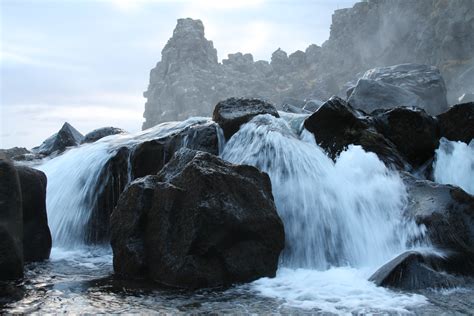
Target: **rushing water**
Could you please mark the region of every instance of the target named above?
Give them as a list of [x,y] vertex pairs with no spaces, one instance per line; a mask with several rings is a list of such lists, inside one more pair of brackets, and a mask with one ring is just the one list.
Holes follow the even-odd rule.
[[[302,129],[303,115],[286,115],[279,119],[269,116],[259,116],[243,126],[226,144],[220,141],[221,156],[229,161],[254,165],[269,174],[278,211],[285,225],[286,246],[275,278],[263,278],[252,283],[221,290],[182,291],[158,289],[151,284],[118,281],[113,278],[112,257],[110,248],[92,248],[84,245],[84,226],[94,205],[98,191],[95,185],[99,173],[109,158],[122,146],[131,148],[140,142],[165,136],[197,124],[212,124],[209,119],[197,118],[181,122],[167,123],[134,135],[116,135],[71,150],[37,167],[48,175],[47,207],[54,247],[49,261],[27,265],[25,279],[17,285],[24,293],[23,298],[4,306],[3,312],[137,313],[202,313],[301,313],[309,310],[313,313],[383,313],[428,312],[436,314],[454,309],[460,312],[468,312],[474,309],[472,287],[447,291],[422,291],[413,294],[396,292],[376,286],[367,279],[379,266],[410,247],[408,240],[422,235],[424,231],[411,222],[403,220],[401,214],[407,198],[403,183],[396,172],[388,170],[374,154],[364,152],[359,146],[351,146],[333,163],[316,144],[313,135]],[[460,154],[456,151],[441,152],[437,152],[437,168],[441,168],[441,155],[445,154],[446,166]]]
[[474,195],[474,139],[468,144],[458,141],[459,142],[450,141],[444,138],[441,138],[439,147],[436,151],[434,165],[434,177],[435,181],[440,183],[456,185],[462,188],[467,192]]

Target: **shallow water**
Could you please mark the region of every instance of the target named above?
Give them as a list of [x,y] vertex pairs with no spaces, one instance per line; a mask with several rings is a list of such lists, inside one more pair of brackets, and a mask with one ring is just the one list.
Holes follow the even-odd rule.
[[221,313],[298,314],[302,313],[323,314],[355,314],[368,313],[401,314],[411,313],[420,314],[464,313],[469,314],[474,311],[474,282],[461,289],[436,291],[426,290],[415,294],[405,293],[398,293],[377,287],[365,280],[365,273],[351,268],[338,268],[325,271],[280,269],[276,278],[272,279],[264,278],[247,285],[235,286],[229,289],[200,290],[192,292],[168,289],[158,289],[153,285],[141,282],[123,282],[113,279],[112,258],[110,249],[98,248],[90,248],[76,251],[64,251],[54,248],[50,261],[27,265],[25,279],[18,285],[24,292],[24,298],[0,307],[0,313],[140,313],[144,314],[159,313]]

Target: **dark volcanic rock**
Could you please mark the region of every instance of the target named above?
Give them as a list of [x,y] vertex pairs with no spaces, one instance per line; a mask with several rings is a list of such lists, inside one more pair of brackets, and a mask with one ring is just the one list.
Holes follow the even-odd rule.
[[364,113],[355,110],[343,100],[337,97],[333,97],[322,105],[318,110],[305,120],[304,125],[306,129],[314,134],[316,141],[329,155],[334,160],[348,145],[353,144],[362,146],[364,150],[374,152],[383,161],[388,165],[393,165],[403,169],[406,164],[403,159],[398,153],[394,144],[387,140],[386,138],[376,131],[368,117],[364,116]]
[[22,245],[23,233],[22,202],[21,191],[17,172],[14,166],[7,160],[5,156],[0,155],[0,247],[0,280],[7,280],[19,278],[23,276],[23,249]]
[[45,155],[49,155],[55,152],[59,153],[64,151],[68,147],[76,146],[80,144],[83,139],[83,135],[79,132],[72,126],[66,122],[59,131],[55,134],[51,136],[42,143],[39,147],[33,148],[33,152],[38,154]]
[[184,130],[163,138],[148,141],[138,145],[134,150],[131,157],[131,161],[132,175],[133,179],[149,175],[156,174],[172,157],[177,150],[183,147],[188,147],[186,148],[212,153],[210,154],[219,155],[219,148],[217,130],[218,127],[216,123],[207,124],[192,126]]
[[112,215],[112,246],[114,253],[114,270],[117,275],[127,278],[145,277],[169,286],[191,288],[224,286],[237,282],[248,282],[264,276],[273,277],[277,269],[278,257],[284,246],[284,233],[282,223],[276,211],[271,190],[271,184],[267,175],[250,166],[239,166],[228,163],[211,154],[185,149],[181,149],[159,174],[135,180],[122,195],[118,204]]
[[105,127],[97,129],[96,129],[92,131],[85,135],[81,143],[91,143],[96,141],[107,136],[128,133],[124,130],[119,128],[113,127]]
[[438,126],[436,120],[421,109],[400,107],[388,110],[377,111],[373,114],[375,118],[375,126],[379,132],[396,145],[399,153],[403,155],[409,163],[416,167],[421,165],[434,156],[434,152],[438,148],[439,142],[439,135]]
[[442,268],[450,272],[458,274],[474,275],[474,196],[470,195],[459,188],[448,185],[443,185],[425,180],[417,180],[412,176],[408,174],[402,174],[408,192],[409,202],[406,211],[407,216],[415,219],[418,224],[424,224],[427,229],[427,235],[433,244],[440,250],[445,252],[447,256],[443,262]]
[[259,99],[247,99],[229,98],[229,99],[219,102],[216,106],[213,113],[213,120],[219,124],[223,130],[226,139],[228,139],[239,130],[240,126],[246,123],[256,116],[262,114],[269,114],[278,118],[280,116],[274,106],[269,103]]
[[368,79],[359,79],[357,84],[353,89],[347,102],[354,108],[370,112],[374,110],[383,108],[388,109],[400,106],[421,106],[422,102],[416,94],[394,85],[379,81]]
[[468,144],[474,137],[474,101],[469,103],[459,104],[453,106],[447,111],[437,116],[439,123],[441,136],[446,138],[452,141],[462,141]]
[[23,215],[23,248],[25,261],[41,261],[49,258],[52,244],[51,234],[49,229],[46,209],[46,193],[47,179],[45,174],[41,171],[24,166],[16,166],[19,178],[22,195]]
[[375,272],[368,280],[379,286],[387,287],[410,291],[429,288],[448,288],[458,286],[463,284],[462,279],[443,273],[439,272],[432,268],[431,262],[438,259],[432,256],[427,258],[421,254],[415,251],[407,251],[384,265]]

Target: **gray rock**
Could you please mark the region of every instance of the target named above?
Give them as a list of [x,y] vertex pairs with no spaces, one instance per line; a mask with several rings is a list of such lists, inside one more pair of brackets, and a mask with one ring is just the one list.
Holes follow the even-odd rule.
[[283,225],[275,210],[269,177],[252,166],[239,166],[228,163],[213,155],[206,153],[182,149],[176,153],[174,157],[158,175],[137,179],[125,191],[111,217],[112,236],[111,243],[114,255],[114,270],[117,275],[124,278],[146,278],[168,286],[194,289],[206,287],[227,286],[233,283],[249,282],[261,277],[275,277],[279,255],[284,246],[284,234]]
[[92,131],[85,135],[81,143],[91,143],[96,141],[107,136],[119,134],[123,134],[128,133],[124,130],[119,128],[113,127],[105,127],[97,129],[96,129]]
[[219,102],[216,106],[213,113],[213,120],[218,123],[223,130],[226,139],[229,139],[232,135],[238,131],[241,125],[246,123],[256,116],[262,114],[269,114],[279,118],[279,115],[274,106],[269,103],[259,99],[241,99],[232,98]]
[[458,98],[458,102],[461,103],[463,103],[474,102],[474,93],[464,93],[463,95]]
[[30,153],[30,151],[25,148],[21,147],[12,147],[14,148],[6,149],[0,149],[0,154],[4,154],[6,157],[7,158],[11,160],[23,160],[22,157]]
[[324,103],[323,101],[316,99],[311,99],[306,102],[303,108],[303,110],[307,111],[311,113],[317,111]]
[[66,122],[65,122],[62,127],[58,132],[51,136],[47,139],[38,147],[32,149],[33,153],[43,155],[49,155],[53,153],[61,153],[69,147],[77,146],[81,143],[84,138],[82,134],[76,130],[73,126]]

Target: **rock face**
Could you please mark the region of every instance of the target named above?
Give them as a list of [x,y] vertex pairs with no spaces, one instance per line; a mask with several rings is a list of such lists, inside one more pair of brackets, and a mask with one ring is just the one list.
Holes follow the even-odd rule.
[[47,179],[45,174],[38,170],[23,166],[16,166],[18,174],[21,188],[23,211],[23,249],[25,261],[41,261],[49,258],[52,242],[51,235],[48,223],[46,208],[46,191]]
[[7,160],[5,156],[0,156],[0,248],[0,281],[3,280],[17,279],[23,276],[23,248],[22,244],[23,236],[22,199],[20,186],[17,172],[14,166]]
[[431,265],[430,261],[437,261],[436,257],[428,258],[417,252],[411,250],[400,255],[383,266],[374,273],[368,280],[379,286],[394,288],[409,291],[430,288],[448,288],[458,286],[462,284],[462,280],[453,276],[435,271]]
[[447,110],[448,106],[446,98],[446,88],[445,83],[438,69],[432,66],[416,64],[401,64],[388,67],[379,67],[368,70],[357,83],[348,101],[353,107],[368,111],[380,108],[390,108],[398,106],[414,106],[422,108],[427,112],[434,116]]
[[257,99],[241,99],[231,98],[224,101],[219,102],[216,106],[213,113],[213,120],[219,124],[223,130],[226,139],[228,139],[239,130],[240,126],[250,121],[254,117],[261,114],[269,114],[278,118],[279,114],[273,105],[264,101]]
[[[333,15],[329,39],[320,47],[313,44],[304,51],[297,51],[289,55],[279,48],[271,55],[271,62],[253,60],[252,55],[239,53],[231,54],[219,64],[213,44],[204,37],[204,27],[200,20],[180,19],[172,36],[162,52],[162,59],[151,72],[149,86],[144,95],[147,99],[144,116],[146,120],[142,128],[148,128],[163,121],[178,120],[197,115],[208,116],[217,102],[232,97],[253,97],[266,99],[280,108],[288,98],[325,100],[341,91],[345,83],[360,78],[359,74],[375,67],[412,63],[437,66],[446,81],[450,104],[464,93],[474,91],[473,81],[474,67],[474,10],[471,0],[447,1],[443,0],[405,1],[372,0],[356,3],[353,8],[336,10]],[[445,106],[445,97],[438,97],[442,83],[437,79],[431,82],[427,76],[423,85],[426,89],[411,91],[434,107],[433,111],[425,107],[429,113],[439,114]],[[433,73],[436,79],[436,69]]]
[[96,141],[107,136],[126,133],[126,131],[122,129],[114,127],[104,127],[92,131],[85,135],[81,143],[91,143]]
[[387,110],[377,111],[373,113],[375,120],[375,126],[379,132],[396,145],[398,151],[411,165],[416,167],[421,165],[434,156],[435,151],[439,145],[439,135],[437,121],[423,110],[415,108],[408,108],[398,107],[393,109]]
[[416,180],[412,175],[404,174],[403,179],[407,188],[409,199],[409,203],[406,211],[406,215],[413,218],[420,224],[424,224],[427,229],[427,235],[433,244],[435,246],[446,253],[447,257],[442,263],[441,268],[449,272],[458,274],[473,275],[474,267],[474,196],[470,195],[459,188],[448,185],[437,184],[426,180]]
[[69,123],[65,122],[61,129],[55,134],[51,136],[42,143],[39,147],[33,148],[34,153],[47,156],[53,153],[60,153],[64,151],[67,147],[76,146],[80,144],[83,139],[83,135],[79,132],[72,126]]
[[448,110],[448,111],[437,116],[439,123],[441,136],[446,138],[452,141],[462,141],[468,144],[474,137],[474,102],[455,105]]
[[282,223],[276,212],[268,176],[253,167],[232,165],[211,154],[183,149],[182,148],[158,175],[137,179],[125,191],[112,215],[112,238],[111,242],[114,254],[114,270],[117,275],[127,278],[146,277],[165,285],[177,287],[192,288],[224,286],[237,282],[248,282],[264,276],[271,277],[275,275],[279,255],[284,246],[284,233]]
[[382,135],[372,126],[371,119],[362,112],[355,110],[343,100],[337,97],[333,97],[325,103],[314,113],[305,120],[304,125],[306,129],[314,134],[317,144],[324,149],[333,160],[350,144],[360,145],[367,151],[371,151],[377,154],[379,158],[388,165],[392,165],[404,169],[406,164],[404,160],[397,151],[395,145],[388,140]]

